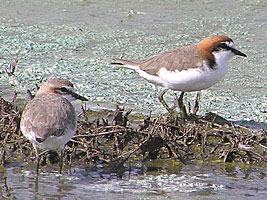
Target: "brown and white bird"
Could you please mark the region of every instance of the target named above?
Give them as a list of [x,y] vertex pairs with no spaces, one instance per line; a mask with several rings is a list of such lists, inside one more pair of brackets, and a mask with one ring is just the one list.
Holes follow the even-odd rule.
[[77,127],[77,117],[74,108],[70,102],[71,100],[79,99],[83,101],[87,101],[87,99],[81,96],[74,92],[74,88],[72,83],[65,79],[53,78],[55,79],[48,80],[37,92],[35,96],[26,106],[23,112],[20,125],[23,135],[32,143],[34,148],[36,152],[37,164],[36,171],[38,175],[39,169],[39,149],[46,150],[51,150],[60,151],[61,154],[60,159],[60,167],[59,172],[61,173],[63,162],[63,157],[64,147],[67,142],[72,138],[76,131]]
[[179,99],[179,106],[183,115],[187,114],[182,112],[185,108],[183,104],[183,98],[184,92],[200,91],[208,88],[220,81],[228,71],[228,59],[234,55],[245,56],[245,54],[236,49],[232,39],[226,36],[220,35],[212,35],[199,42],[197,45],[186,46],[148,58],[141,60],[133,60],[115,59],[111,64],[120,66],[132,69],[139,73],[140,76],[144,78],[149,82],[164,88],[163,92],[159,96],[159,100],[167,110],[171,113],[172,111],[163,99],[163,96],[166,92],[169,89],[182,92]]

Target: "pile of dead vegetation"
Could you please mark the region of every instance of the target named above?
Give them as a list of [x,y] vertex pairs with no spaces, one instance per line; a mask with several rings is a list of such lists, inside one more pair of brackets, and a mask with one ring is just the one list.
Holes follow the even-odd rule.
[[[232,124],[226,120],[212,113],[208,113],[203,117],[190,115],[186,120],[169,116],[145,117],[136,128],[132,128],[129,119],[130,111],[125,111],[117,106],[116,111],[112,112],[112,118],[105,117],[92,120],[88,120],[88,110],[83,110],[79,117],[79,126],[75,136],[67,143],[65,150],[65,162],[76,162],[84,164],[101,163],[121,165],[128,160],[142,161],[144,159],[176,159],[185,164],[195,161],[203,161],[222,160],[225,162],[239,162],[251,164],[259,163],[266,164],[267,134],[265,130],[258,131],[254,131]],[[21,155],[26,161],[34,157],[34,149],[28,140],[23,136],[19,130],[19,125],[21,113],[13,104],[7,102],[1,98],[0,101],[0,133],[1,163],[4,165],[11,157]],[[47,152],[42,154],[41,165],[45,165],[49,162],[54,163],[58,162],[59,158],[57,153]]]

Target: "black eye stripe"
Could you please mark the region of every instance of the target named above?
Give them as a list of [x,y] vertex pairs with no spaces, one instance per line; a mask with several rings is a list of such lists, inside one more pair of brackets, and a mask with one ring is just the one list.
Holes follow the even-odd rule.
[[221,43],[220,43],[211,51],[215,52],[213,51],[219,51],[223,49],[226,50],[231,50],[233,49],[229,46],[228,45],[227,43],[223,42]]
[[62,87],[58,89],[62,92],[68,92],[68,90],[64,87]]
[[227,49],[231,48],[225,43],[219,43],[218,46],[220,48]]

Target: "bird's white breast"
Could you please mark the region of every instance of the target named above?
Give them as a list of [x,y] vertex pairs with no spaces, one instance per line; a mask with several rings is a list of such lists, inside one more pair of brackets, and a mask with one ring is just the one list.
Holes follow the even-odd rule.
[[139,74],[150,82],[161,86],[167,89],[171,89],[171,90],[188,92],[197,91],[203,90],[208,88],[220,81],[228,71],[228,62],[222,62],[217,64],[213,70],[204,63],[202,67],[198,68],[194,68],[180,71],[178,70],[174,71],[170,71],[163,67],[159,71],[157,76],[149,74],[141,70],[138,70]]

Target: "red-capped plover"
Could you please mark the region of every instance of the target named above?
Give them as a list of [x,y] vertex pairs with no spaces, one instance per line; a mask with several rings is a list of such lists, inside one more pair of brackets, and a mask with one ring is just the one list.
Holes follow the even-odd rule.
[[147,81],[164,88],[163,92],[159,94],[159,100],[168,111],[172,114],[172,111],[163,99],[163,96],[169,88],[170,89],[176,91],[182,91],[178,102],[181,112],[182,117],[186,115],[185,111],[182,99],[183,99],[184,92],[200,91],[208,88],[220,81],[228,71],[228,61],[231,56],[236,55],[247,57],[246,55],[235,48],[233,40],[227,36],[219,35],[212,35],[199,42],[197,45],[184,46],[152,57],[141,60],[135,60],[115,59],[111,64],[120,66],[132,69],[139,73],[139,75],[147,80]]
[[77,127],[77,117],[74,108],[70,102],[71,100],[79,99],[83,101],[87,101],[87,99],[81,96],[74,92],[74,88],[72,83],[65,79],[53,78],[55,79],[48,80],[37,92],[35,96],[26,106],[23,112],[20,125],[23,135],[32,143],[34,148],[36,152],[37,164],[36,171],[38,175],[39,169],[39,149],[46,150],[51,150],[60,151],[60,167],[59,172],[61,173],[63,162],[63,157],[64,147],[67,142],[72,138],[76,131]]

